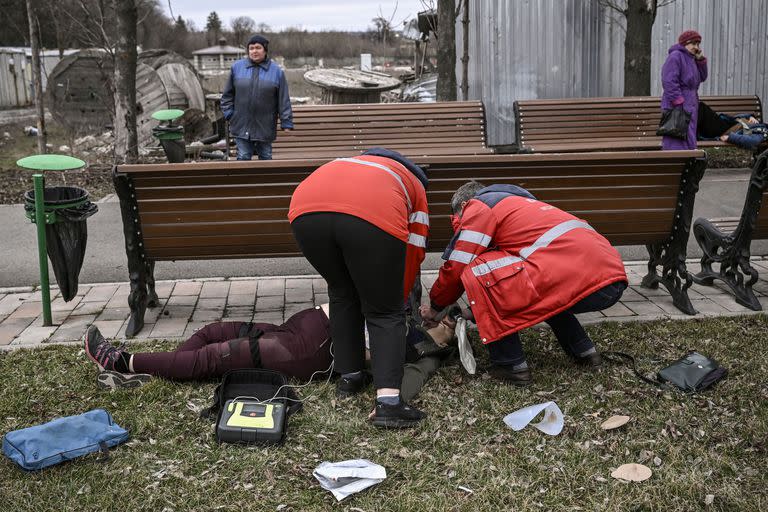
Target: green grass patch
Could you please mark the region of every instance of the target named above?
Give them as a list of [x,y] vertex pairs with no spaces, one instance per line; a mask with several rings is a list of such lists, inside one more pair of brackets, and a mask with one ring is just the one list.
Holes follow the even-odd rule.
[[[654,372],[693,348],[717,360],[729,369],[731,374],[714,388],[697,396],[660,390],[639,381],[628,367],[608,364],[596,372],[577,368],[567,360],[548,331],[525,331],[524,341],[536,382],[525,390],[504,385],[482,376],[469,377],[458,367],[443,368],[414,403],[430,414],[424,425],[405,431],[379,431],[364,421],[373,401],[372,390],[348,401],[335,401],[333,384],[313,384],[299,392],[307,399],[304,410],[289,420],[288,438],[285,446],[262,448],[216,444],[211,423],[199,419],[196,410],[209,404],[215,383],[181,384],[157,380],[138,390],[100,391],[95,384],[96,370],[78,347],[51,347],[0,354],[0,431],[5,432],[103,406],[132,434],[130,442],[113,450],[111,459],[103,464],[89,457],[34,473],[24,473],[4,457],[0,462],[0,510],[363,510],[696,510],[708,508],[715,510],[766,510],[766,451],[768,447],[768,357],[764,348],[768,333],[768,318],[761,316],[626,324],[601,324],[588,329],[600,348],[635,353],[642,371]],[[337,505],[330,493],[321,489],[311,473],[320,462],[365,457],[387,468],[387,480]],[[531,428],[515,433],[502,423],[503,416],[519,407],[550,400],[556,401],[567,417],[563,433],[551,438]],[[630,461],[651,466],[654,476],[640,484],[611,479],[611,470]],[[615,413],[632,416],[628,425],[613,431],[601,431],[599,424]],[[154,343],[141,348],[168,348],[168,343]]]
[[722,146],[705,148],[707,155],[707,167],[710,169],[727,168],[751,168],[753,164],[753,152],[733,145],[726,145]]

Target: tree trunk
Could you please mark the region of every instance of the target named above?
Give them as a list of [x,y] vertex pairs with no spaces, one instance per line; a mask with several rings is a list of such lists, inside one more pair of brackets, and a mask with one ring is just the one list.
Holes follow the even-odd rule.
[[466,101],[468,98],[468,88],[469,90],[468,77],[469,49],[469,0],[463,0],[463,5],[462,28],[463,32],[462,36],[463,46],[463,52],[461,60],[462,64],[462,82],[461,84],[462,100]]
[[652,31],[656,13],[655,5],[657,0],[627,0],[627,7],[625,11],[626,25],[624,73],[624,96],[649,96],[651,92],[651,53]]
[[116,163],[135,163],[138,159],[138,146],[136,116],[137,21],[137,9],[135,0],[115,0],[117,39],[115,49],[114,84],[114,97],[115,113],[114,126],[115,148],[114,158]]
[[[31,47],[32,61],[32,69],[34,89],[35,103],[37,114],[37,126],[38,132],[37,137],[38,153],[43,154],[47,152],[46,146],[47,142],[47,133],[45,123],[44,96],[43,98],[42,78],[39,40],[39,34],[37,0],[26,0],[26,5],[28,17]],[[24,66],[22,61],[19,66]]]
[[456,101],[457,88],[455,71],[456,63],[455,24],[455,0],[438,0],[438,17],[437,30],[438,34],[437,65],[438,72],[437,89],[437,101]]

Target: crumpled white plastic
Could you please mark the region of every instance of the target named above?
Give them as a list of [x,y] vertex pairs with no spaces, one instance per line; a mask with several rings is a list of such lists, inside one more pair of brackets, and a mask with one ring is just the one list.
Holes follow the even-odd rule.
[[382,466],[365,459],[356,459],[337,462],[323,462],[313,470],[313,475],[324,489],[331,491],[338,502],[351,495],[381,482],[386,478],[386,469]]
[[[562,430],[564,426],[564,416],[561,410],[554,401],[538,404],[522,408],[505,416],[503,420],[507,426],[516,431],[520,431],[529,424],[543,432],[551,436],[558,435]],[[539,422],[534,424],[530,422],[544,410],[544,418]]]
[[461,317],[457,318],[457,319],[455,332],[458,340],[458,347],[460,360],[464,368],[470,375],[474,375],[476,372],[476,363],[471,345],[470,345],[466,330],[467,320]]

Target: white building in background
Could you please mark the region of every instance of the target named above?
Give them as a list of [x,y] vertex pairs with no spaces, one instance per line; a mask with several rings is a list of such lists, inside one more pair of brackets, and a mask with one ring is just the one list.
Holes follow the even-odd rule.
[[[482,100],[486,110],[488,143],[492,145],[513,144],[515,135],[513,101],[525,99],[612,96],[623,96],[624,29],[622,20],[595,0],[469,0],[469,99]],[[695,29],[703,35],[702,48],[709,62],[709,78],[700,88],[701,95],[743,95],[756,94],[765,101],[768,91],[768,0],[678,0],[659,8],[653,29],[651,93],[661,95],[660,71],[670,46],[676,43],[677,35],[687,29]],[[457,80],[461,86],[462,27],[460,14],[456,26],[457,58]]]
[[220,72],[229,70],[233,62],[242,58],[246,55],[245,49],[227,45],[226,40],[221,38],[218,45],[205,48],[192,52],[193,58],[193,64],[196,70],[200,72]]

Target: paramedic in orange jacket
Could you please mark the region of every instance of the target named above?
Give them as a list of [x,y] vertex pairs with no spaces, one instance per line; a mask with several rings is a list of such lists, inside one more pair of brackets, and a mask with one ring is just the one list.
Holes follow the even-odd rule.
[[605,309],[616,303],[627,286],[627,278],[621,258],[608,241],[584,221],[555,207],[537,200],[525,189],[512,185],[486,186],[472,181],[459,188],[451,200],[452,220],[455,234],[444,255],[445,262],[430,293],[431,305],[422,305],[421,312],[426,324],[430,325],[441,309],[454,303],[465,291],[482,340],[488,348],[492,365],[490,371],[493,376],[514,384],[525,385],[531,383],[531,376],[517,331],[544,321],[549,324],[562,347],[576,362],[594,366],[601,364],[601,357],[574,314]]
[[407,405],[399,396],[406,346],[405,299],[411,289],[425,253],[429,222],[426,195],[427,177],[422,169],[398,153],[384,148],[374,148],[357,157],[337,159],[321,166],[297,186],[291,200],[289,218],[294,235],[303,254],[327,282],[330,302],[330,325],[336,371],[342,375],[335,388],[338,396],[345,397],[360,392],[369,382],[365,367],[365,347],[361,342],[366,323],[368,329],[373,380],[377,393],[373,422],[377,427],[396,428],[412,426],[425,416],[422,412]]

